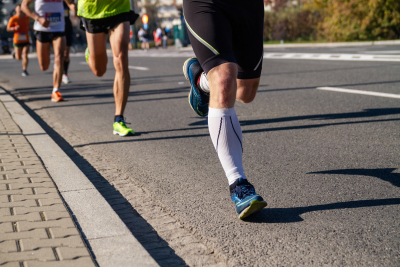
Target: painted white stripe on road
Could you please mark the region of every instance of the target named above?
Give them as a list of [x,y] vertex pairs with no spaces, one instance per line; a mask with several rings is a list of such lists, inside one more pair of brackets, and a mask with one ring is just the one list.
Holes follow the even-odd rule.
[[297,59],[320,60],[325,60],[348,61],[381,61],[400,62],[400,55],[384,55],[362,54],[335,54],[313,53],[264,53],[264,59],[268,58],[281,59]]
[[134,66],[128,66],[129,70],[130,69],[140,70],[145,71],[150,69],[146,67]]
[[318,90],[334,91],[339,92],[349,93],[366,95],[370,95],[375,96],[392,98],[396,98],[400,99],[400,95],[396,94],[392,94],[375,92],[369,91],[357,90],[341,88],[329,87],[317,87]]
[[[145,71],[150,69],[146,67],[134,66],[128,66],[129,69],[133,69]],[[87,65],[89,64],[85,61],[81,61],[83,62],[80,62],[80,64]]]

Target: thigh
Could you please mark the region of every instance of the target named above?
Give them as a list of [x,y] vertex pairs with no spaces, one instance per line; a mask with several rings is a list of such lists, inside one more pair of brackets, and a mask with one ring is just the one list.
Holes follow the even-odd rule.
[[19,47],[15,46],[15,56],[17,60],[19,60],[23,57],[22,56],[23,47]]
[[37,52],[38,60],[40,67],[43,70],[47,70],[49,66],[50,62],[50,51],[51,43],[43,43],[38,40],[37,40],[36,44],[36,48]]
[[230,62],[236,63],[234,56],[232,44],[232,26],[229,20],[226,16],[223,10],[217,3],[217,1],[209,0],[187,0],[183,2],[183,8],[185,17],[186,25],[188,29],[189,37],[196,56],[205,72],[207,73],[213,68],[219,65]]
[[107,56],[106,51],[106,41],[108,36],[105,32],[99,33],[92,33],[86,32],[87,43],[89,48],[89,54],[95,58],[106,56]]
[[63,55],[66,45],[66,40],[65,36],[61,36],[53,39],[52,44],[53,44],[53,48],[55,56]]
[[110,30],[110,42],[113,54],[114,57],[118,56],[122,54],[126,54],[127,57],[127,55],[129,40],[130,25],[128,21],[124,21],[126,22],[121,23],[117,26],[114,29]]
[[25,45],[22,50],[22,53],[26,58],[29,52],[30,46],[31,45]]

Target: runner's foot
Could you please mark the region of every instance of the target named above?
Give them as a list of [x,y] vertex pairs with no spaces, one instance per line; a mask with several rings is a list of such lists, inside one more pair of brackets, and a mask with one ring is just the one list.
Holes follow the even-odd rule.
[[256,194],[253,186],[245,179],[239,178],[236,182],[230,185],[230,189],[231,199],[235,202],[236,210],[239,215],[239,219],[243,219],[267,206],[267,204],[260,195]]
[[134,135],[134,131],[130,128],[126,126],[126,122],[122,119],[124,118],[120,118],[118,121],[114,122],[113,127],[113,133],[114,135],[118,135],[122,137],[125,136],[129,136]]
[[71,83],[71,81],[67,75],[65,74],[63,74],[62,78],[62,82],[65,84]]
[[183,66],[183,72],[186,79],[191,83],[191,87],[188,98],[189,98],[189,103],[193,110],[200,116],[205,117],[208,115],[209,95],[200,89],[197,84],[197,80],[203,71],[197,59],[193,57],[186,60]]
[[24,71],[20,74],[23,76],[24,76],[24,77],[29,75],[26,70],[22,70]]
[[51,97],[51,101],[53,102],[57,102],[64,101],[64,100],[60,92],[58,91],[54,92],[56,93],[52,93]]

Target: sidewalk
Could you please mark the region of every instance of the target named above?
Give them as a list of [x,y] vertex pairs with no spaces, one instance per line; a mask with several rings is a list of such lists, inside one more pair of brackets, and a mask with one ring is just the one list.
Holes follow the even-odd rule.
[[0,102],[0,180],[0,265],[5,266],[96,266],[59,194],[55,185],[39,158],[17,125],[13,120],[2,102]]
[[158,266],[148,253],[134,237],[104,199],[73,163],[44,131],[15,100],[0,88],[0,266],[38,266],[43,267],[52,266],[130,266],[134,263],[141,266]]

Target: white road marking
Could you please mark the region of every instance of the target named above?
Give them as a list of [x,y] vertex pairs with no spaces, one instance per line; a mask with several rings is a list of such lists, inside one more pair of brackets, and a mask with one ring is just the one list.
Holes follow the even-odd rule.
[[178,84],[184,84],[184,82],[178,82]]
[[388,51],[360,51],[360,53],[371,54],[400,54],[400,50],[390,50],[392,51],[386,50]]
[[384,55],[362,54],[337,54],[333,53],[329,54],[325,53],[264,53],[264,59],[268,58],[281,59],[297,59],[320,60],[325,60],[348,61],[383,61],[400,62],[400,55]]
[[381,93],[377,92],[368,91],[349,89],[342,88],[328,87],[317,87],[318,90],[334,91],[339,92],[349,93],[366,95],[370,95],[375,96],[392,98],[396,98],[400,99],[400,95],[396,94]]
[[145,71],[150,69],[146,67],[134,66],[128,66],[129,70],[130,69],[140,70]]
[[[145,71],[150,69],[146,67],[134,66],[128,66],[129,69],[133,69]],[[79,63],[85,65],[89,64],[85,61],[83,61],[81,62]]]

